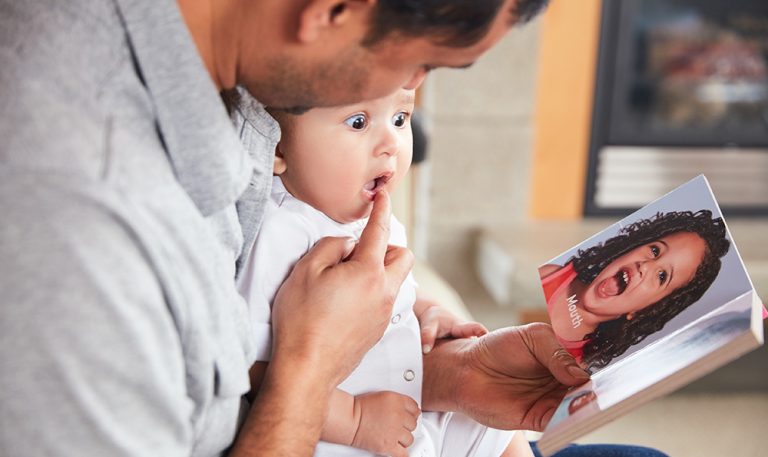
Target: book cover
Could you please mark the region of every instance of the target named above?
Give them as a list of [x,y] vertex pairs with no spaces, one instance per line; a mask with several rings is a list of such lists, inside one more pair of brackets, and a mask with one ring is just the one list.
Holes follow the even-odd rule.
[[766,312],[755,292],[740,256],[705,177],[699,176],[541,266],[539,271],[552,325],[560,343],[593,375],[590,382],[571,391],[560,405],[539,441],[539,448],[544,455],[549,455],[584,434],[644,403],[683,386],[757,347],[763,343],[762,321]]

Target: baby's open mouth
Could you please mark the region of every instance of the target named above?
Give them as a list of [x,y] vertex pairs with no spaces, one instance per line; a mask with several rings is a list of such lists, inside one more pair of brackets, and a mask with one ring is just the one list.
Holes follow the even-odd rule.
[[386,172],[367,182],[364,186],[364,190],[372,196],[374,195],[392,178],[393,174],[392,172]]

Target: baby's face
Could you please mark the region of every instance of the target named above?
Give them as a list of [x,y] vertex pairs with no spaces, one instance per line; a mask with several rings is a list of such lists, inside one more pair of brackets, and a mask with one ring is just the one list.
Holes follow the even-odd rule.
[[391,193],[407,171],[412,159],[412,137],[410,118],[414,105],[414,91],[401,89],[394,94],[379,99],[341,107],[313,109],[303,115],[291,116],[290,122],[284,126],[279,151],[283,156],[286,168],[280,175],[286,187],[294,196],[316,208],[338,222],[346,223],[369,216],[374,197],[378,191],[385,189]]

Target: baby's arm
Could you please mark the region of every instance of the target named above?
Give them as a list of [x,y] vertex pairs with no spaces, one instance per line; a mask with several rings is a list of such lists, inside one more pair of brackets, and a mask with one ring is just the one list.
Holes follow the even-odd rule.
[[[330,398],[328,415],[321,436],[323,441],[356,447],[376,453],[396,457],[407,457],[406,449],[413,441],[412,432],[415,428],[420,411],[417,403],[410,397],[393,392],[375,392],[354,396],[336,388]],[[253,399],[257,393],[267,366],[267,362],[256,362],[250,370],[251,386],[251,394],[249,398]]]
[[489,332],[482,324],[475,322],[467,322],[453,314],[433,300],[425,296],[417,288],[416,297],[413,309],[421,328],[421,333],[422,349],[425,354],[430,352],[434,345],[436,339],[445,337],[460,338],[466,338],[474,336],[481,336]]

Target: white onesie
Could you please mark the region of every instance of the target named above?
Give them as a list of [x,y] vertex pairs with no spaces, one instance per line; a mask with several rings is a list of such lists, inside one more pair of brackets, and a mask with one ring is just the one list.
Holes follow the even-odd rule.
[[[248,262],[238,281],[238,288],[248,302],[257,351],[256,361],[269,361],[271,354],[271,308],[277,291],[296,263],[321,238],[330,236],[359,238],[367,219],[345,224],[339,223],[288,193],[279,177],[274,177],[271,196],[267,203],[263,221]],[[391,391],[412,397],[420,406],[423,375],[419,324],[413,311],[416,294],[416,283],[410,273],[401,288],[394,305],[390,322],[383,336],[365,356],[354,372],[337,387],[352,395],[382,391]],[[427,457],[448,456],[499,456],[512,438],[512,432],[489,429],[459,414],[445,413],[423,413],[413,434],[415,443],[408,449],[411,456]],[[371,456],[375,455],[363,450],[320,441],[314,456]],[[392,216],[389,244],[405,247],[407,239],[404,227]]]

